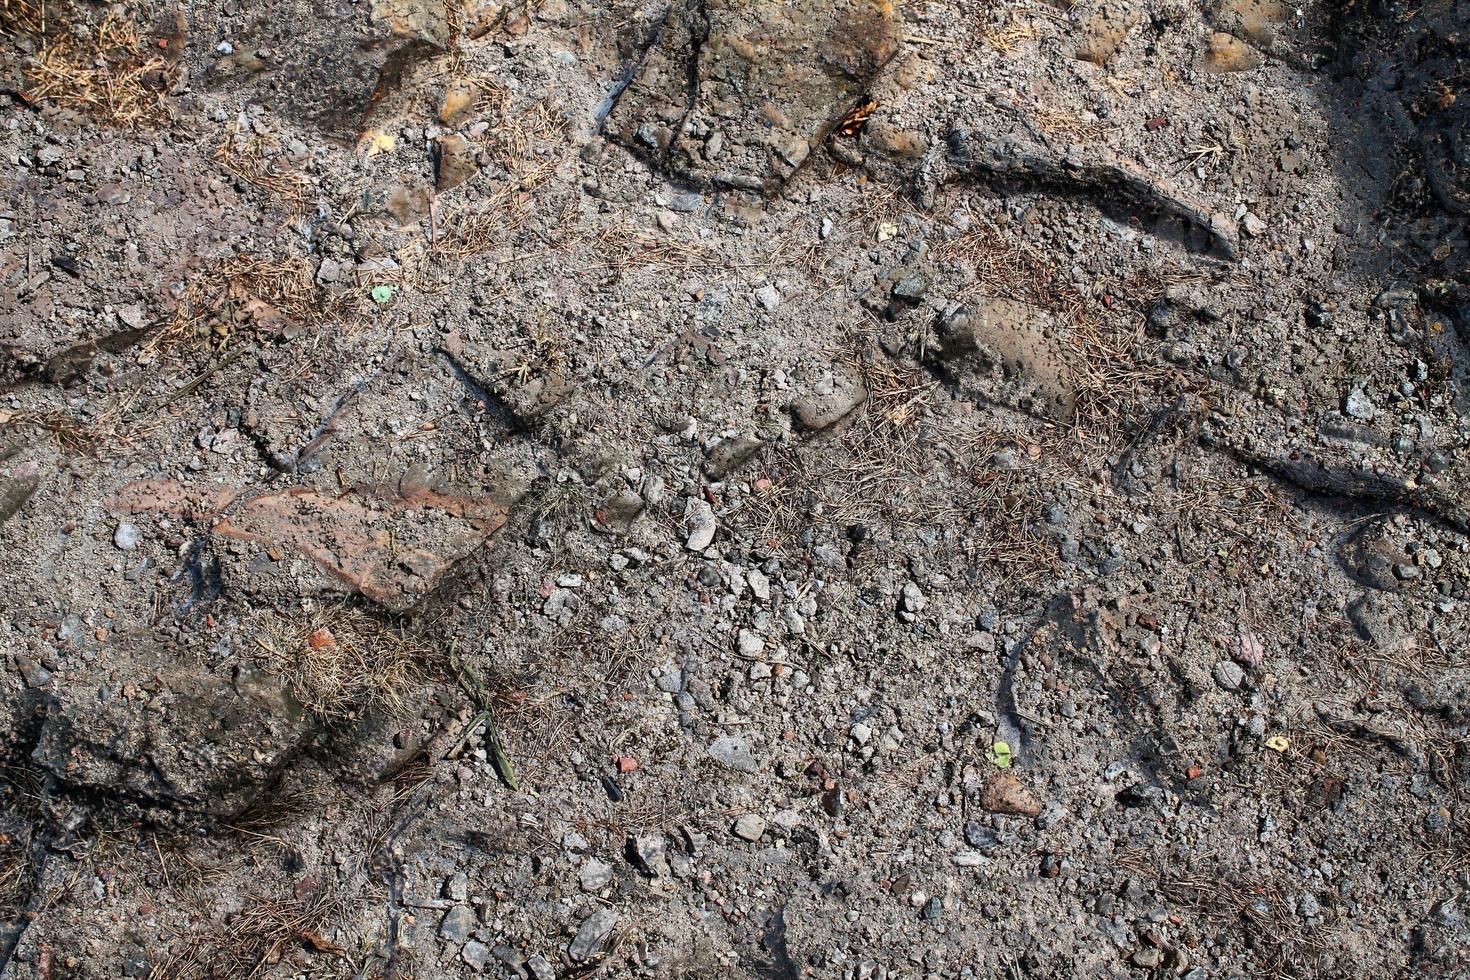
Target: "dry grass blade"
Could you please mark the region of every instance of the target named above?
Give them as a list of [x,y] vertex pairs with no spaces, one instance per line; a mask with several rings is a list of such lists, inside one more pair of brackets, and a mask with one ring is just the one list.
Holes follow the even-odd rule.
[[19,412],[0,412],[0,432],[15,430],[33,429],[45,432],[54,438],[59,449],[67,453],[79,454],[88,451],[95,445],[97,428],[74,418],[57,413]]
[[[323,924],[343,911],[339,897],[325,889],[308,899],[295,898],[257,897],[242,911],[230,919],[229,924],[179,943],[168,960],[155,967],[149,974],[150,980],[203,980],[221,977],[252,978],[264,975],[294,946],[336,958],[340,965],[346,966],[346,951],[330,942],[322,932]],[[339,969],[325,975],[342,975]],[[324,975],[314,969],[312,976]]]

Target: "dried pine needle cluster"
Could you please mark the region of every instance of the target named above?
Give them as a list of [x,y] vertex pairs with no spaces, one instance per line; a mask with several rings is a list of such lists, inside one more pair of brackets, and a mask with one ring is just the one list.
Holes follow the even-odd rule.
[[465,259],[485,252],[507,241],[507,236],[534,213],[534,193],[552,179],[566,152],[567,121],[550,103],[540,102],[517,109],[508,90],[487,80],[472,79],[468,82],[477,92],[470,115],[491,123],[478,140],[478,149],[506,173],[506,179],[496,181],[493,192],[472,198],[464,197],[443,206],[441,224],[430,252],[443,259]]
[[272,136],[242,131],[240,127],[233,127],[214,150],[213,158],[220,167],[238,179],[267,191],[274,195],[298,217],[305,209],[308,183],[302,173],[279,166],[270,158],[278,143]]
[[327,607],[292,619],[269,613],[257,622],[254,638],[257,658],[263,668],[288,680],[297,699],[312,713],[329,721],[347,721],[374,707],[395,710],[423,674],[430,652],[426,646],[359,610],[346,607]]
[[[18,37],[23,36],[44,36],[54,15],[54,10],[48,10],[47,0],[0,0],[0,36]],[[53,2],[52,7],[58,6]]]
[[170,119],[166,98],[177,74],[172,63],[161,55],[148,51],[133,21],[112,11],[94,28],[77,32],[62,29],[59,16],[24,0],[6,0],[5,24],[42,38],[42,47],[26,70],[29,85],[23,96],[29,101],[48,104],[87,115],[106,125],[130,128],[157,126]]
[[174,315],[150,340],[144,353],[147,358],[195,341],[223,345],[238,334],[279,336],[288,339],[298,331],[341,317],[345,313],[346,299],[325,296],[315,283],[312,267],[304,257],[296,256],[264,258],[244,255],[227,258],[196,276],[183,291]]

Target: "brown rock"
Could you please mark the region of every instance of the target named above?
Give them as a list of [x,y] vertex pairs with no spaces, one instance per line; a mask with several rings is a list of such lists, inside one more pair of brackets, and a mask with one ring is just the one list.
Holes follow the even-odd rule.
[[466,116],[474,104],[478,91],[474,84],[464,79],[454,79],[447,86],[438,116],[440,123],[447,126],[457,126]]
[[447,191],[466,183],[478,174],[479,169],[474,148],[465,137],[458,134],[451,134],[439,138],[435,148],[436,189],[441,192]]
[[928,140],[922,134],[901,128],[886,119],[876,117],[871,120],[864,133],[865,143],[871,149],[897,162],[911,163],[922,158],[929,149]]
[[1275,28],[1286,21],[1287,9],[1279,0],[1220,0],[1216,14],[1216,21],[1222,30],[1236,35],[1268,51],[1275,42]]
[[982,791],[980,805],[989,812],[1017,816],[1034,817],[1040,814],[1042,806],[1037,797],[1021,783],[1017,776],[1009,772],[1002,772],[991,778]]
[[461,9],[462,15],[462,30],[469,38],[478,39],[487,34],[506,18],[506,4],[500,0],[463,0]]
[[1107,0],[1082,13],[1078,28],[1078,39],[1074,57],[1101,67],[1111,61],[1122,47],[1128,35],[1140,20],[1141,15],[1132,4],[1125,4]]
[[395,611],[405,610],[427,594],[453,566],[483,545],[505,522],[506,510],[485,500],[441,494],[407,483],[391,488],[372,486],[356,487],[341,495],[324,495],[303,487],[242,499],[223,489],[195,493],[171,481],[143,481],[125,486],[113,500],[114,511],[133,513],[152,511],[192,515],[197,519],[215,518],[210,536],[258,545],[262,552],[294,553],[310,559],[337,584]]

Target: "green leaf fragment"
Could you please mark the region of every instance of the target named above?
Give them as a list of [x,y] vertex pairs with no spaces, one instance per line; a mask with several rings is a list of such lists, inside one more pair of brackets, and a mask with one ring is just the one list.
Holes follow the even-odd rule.
[[1011,766],[1013,758],[1011,749],[1006,741],[996,741],[991,747],[987,755],[990,762],[999,768],[1005,769]]

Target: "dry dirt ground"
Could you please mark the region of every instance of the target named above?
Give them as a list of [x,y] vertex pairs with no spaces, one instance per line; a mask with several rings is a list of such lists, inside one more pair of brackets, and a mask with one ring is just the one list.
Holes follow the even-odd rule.
[[1470,4],[1455,0],[1146,0],[230,0],[196,3],[0,0],[0,978],[838,977],[1470,977],[1470,245]]

